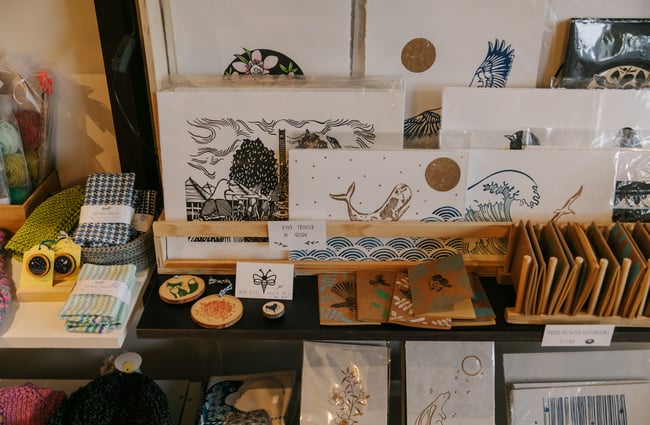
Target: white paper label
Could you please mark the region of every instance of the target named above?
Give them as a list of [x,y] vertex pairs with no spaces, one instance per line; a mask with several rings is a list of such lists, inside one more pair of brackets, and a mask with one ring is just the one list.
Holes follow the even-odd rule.
[[541,346],[610,346],[615,327],[614,325],[546,325]]
[[153,215],[139,213],[135,213],[131,222],[132,227],[139,232],[144,233],[148,231],[152,226],[154,219]]
[[278,299],[291,300],[293,296],[294,274],[294,264],[270,263],[242,262],[237,262],[236,269],[235,296],[241,298]]
[[125,205],[84,205],[81,207],[79,223],[119,223],[130,224],[134,213],[133,207]]
[[82,294],[87,295],[105,295],[114,296],[124,303],[128,303],[130,298],[130,292],[127,286],[124,282],[112,280],[78,280],[72,292],[72,295]]
[[287,250],[326,249],[326,225],[324,221],[268,221],[269,247],[271,248]]

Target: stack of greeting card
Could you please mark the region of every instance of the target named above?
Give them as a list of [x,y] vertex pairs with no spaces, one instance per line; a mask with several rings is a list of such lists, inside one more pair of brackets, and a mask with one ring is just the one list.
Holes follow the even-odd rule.
[[468,275],[462,255],[452,255],[435,260],[423,262],[408,268],[407,272],[396,272],[376,270],[365,270],[357,272],[333,273],[323,273],[318,276],[319,315],[321,325],[363,325],[388,323],[406,326],[435,329],[449,329],[454,325],[485,325],[494,324],[495,314],[477,277]]

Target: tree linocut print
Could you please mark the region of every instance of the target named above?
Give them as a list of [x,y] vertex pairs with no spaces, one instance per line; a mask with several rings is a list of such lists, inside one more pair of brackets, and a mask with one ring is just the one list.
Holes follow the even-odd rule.
[[[288,152],[295,149],[316,149],[329,152],[346,149],[368,150],[377,149],[401,149],[401,122],[403,118],[403,88],[400,81],[383,80],[366,83],[358,81],[338,84],[301,81],[262,85],[222,82],[211,88],[175,88],[158,93],[162,174],[166,220],[209,221],[287,220],[289,179],[287,157]],[[203,243],[223,240],[193,238],[188,242],[185,238],[169,238],[168,243],[169,258],[206,258],[216,253],[214,244]],[[247,248],[240,252],[250,258],[266,258],[266,254]],[[229,238],[228,242],[246,242]],[[222,245],[217,251],[224,256]]]
[[420,425],[487,425],[494,424],[494,342],[420,341],[405,341],[405,373],[407,424]]

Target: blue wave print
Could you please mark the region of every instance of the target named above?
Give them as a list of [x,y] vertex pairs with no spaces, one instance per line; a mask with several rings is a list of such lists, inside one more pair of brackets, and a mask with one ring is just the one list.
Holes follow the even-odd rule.
[[367,250],[372,250],[372,249],[384,246],[384,244],[381,240],[381,239],[374,237],[364,237],[359,239],[353,244],[356,246],[360,246]]
[[367,255],[366,251],[355,247],[346,248],[337,253],[339,256],[347,260],[359,260],[370,259]]
[[409,238],[394,238],[387,241],[386,245],[398,251],[401,251],[406,249],[413,248],[415,247],[412,240]]
[[431,258],[426,251],[423,251],[416,248],[411,248],[413,249],[408,249],[400,253],[400,257],[405,260],[412,261],[419,261],[426,260]]
[[400,257],[399,253],[394,250],[387,247],[383,247],[385,248],[380,248],[372,251],[369,255],[372,259],[383,261],[396,259]]
[[336,250],[354,246],[354,244],[349,238],[343,237],[332,237],[334,238],[329,238],[327,241],[327,246],[333,248],[331,249],[336,249]]

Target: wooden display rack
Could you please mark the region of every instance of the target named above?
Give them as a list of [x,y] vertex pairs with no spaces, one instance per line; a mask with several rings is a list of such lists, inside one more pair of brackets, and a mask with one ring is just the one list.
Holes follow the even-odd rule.
[[[207,237],[245,236],[250,237],[268,237],[268,223],[263,221],[238,222],[234,221],[191,222],[183,221],[167,221],[163,219],[153,223],[154,239],[158,272],[164,274],[195,273],[213,273],[232,274],[236,267],[236,261],[231,259],[176,259],[168,257],[166,238],[198,236]],[[327,221],[326,226],[327,237],[341,236],[352,237],[420,237],[443,238],[509,238],[513,228],[512,223],[440,222],[374,222]],[[376,261],[293,261],[285,259],[282,260],[263,260],[267,262],[293,263],[297,274],[313,274],[336,271],[340,272],[382,268],[387,271],[405,271],[408,267],[418,263],[414,261],[387,261],[380,264]],[[466,255],[464,259],[468,270],[485,276],[495,276],[504,265],[503,256],[476,256]]]

